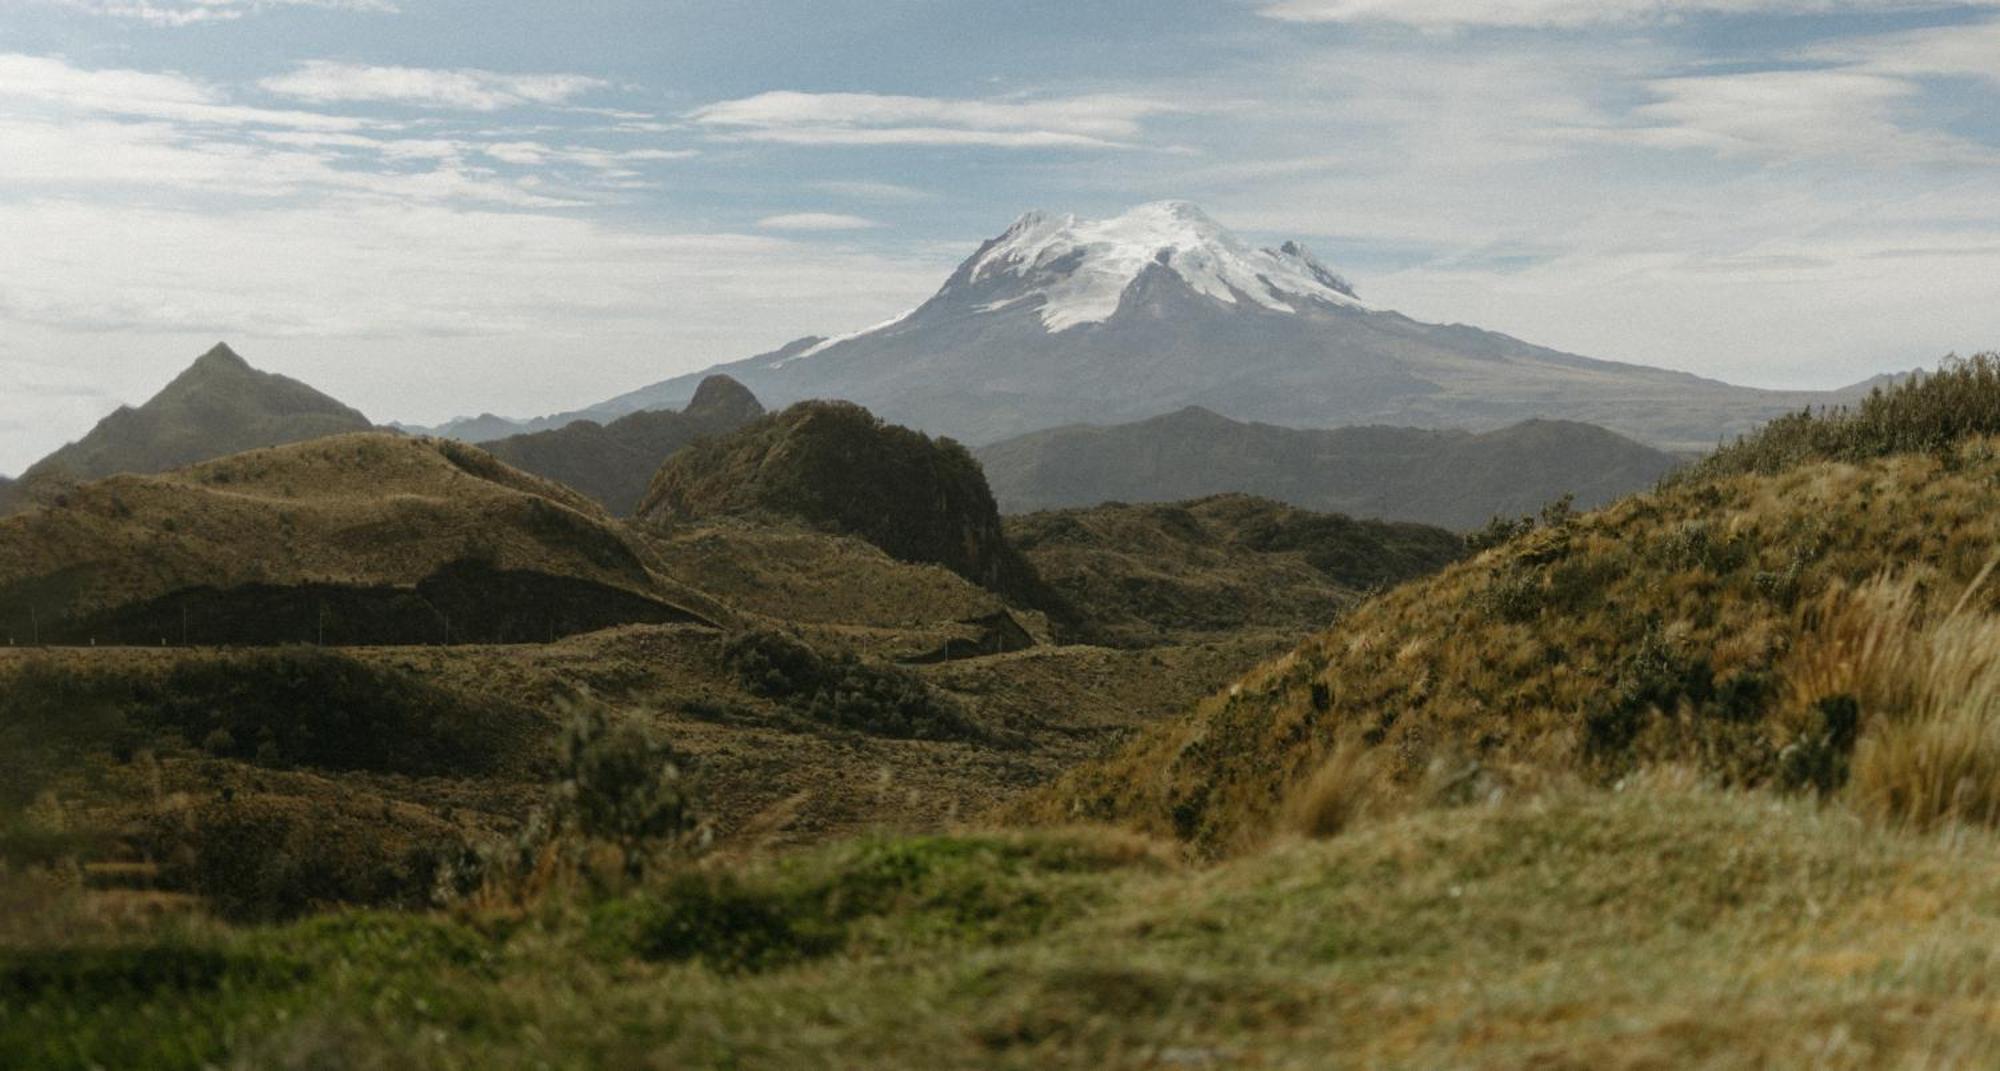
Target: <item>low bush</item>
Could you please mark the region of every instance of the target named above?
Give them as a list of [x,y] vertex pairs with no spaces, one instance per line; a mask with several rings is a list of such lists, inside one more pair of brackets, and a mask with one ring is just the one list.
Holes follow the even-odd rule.
[[724,649],[723,661],[748,691],[757,695],[785,702],[799,713],[823,724],[888,737],[933,740],[980,740],[986,735],[954,702],[941,695],[917,674],[899,667],[870,662],[844,651],[827,657],[796,638],[772,631],[751,631],[734,638]]
[[265,795],[231,796],[184,811],[157,815],[148,837],[164,864],[163,881],[202,894],[219,914],[237,920],[286,919],[335,904],[425,909],[435,903],[442,876],[467,849],[461,831],[415,808],[392,807],[383,802],[355,807],[350,801]]
[[1703,482],[1718,476],[1741,473],[1772,474],[1811,460],[1858,461],[1900,453],[1941,453],[1968,436],[2000,434],[2000,354],[1984,354],[1965,359],[1952,359],[1936,372],[1918,374],[1889,389],[1876,389],[1855,408],[1816,413],[1806,411],[1782,417],[1667,479],[1670,484]]
[[422,774],[485,772],[495,766],[528,719],[523,712],[498,704],[472,704],[405,671],[363,663],[346,655],[313,648],[282,648],[223,659],[186,662],[176,667],[148,698],[146,715],[178,730],[187,743],[217,755],[269,765]]
[[592,937],[601,952],[660,961],[699,961],[722,972],[755,972],[785,967],[857,947],[898,947],[914,942],[1000,943],[1033,936],[1079,915],[1095,901],[1097,887],[1086,876],[1152,859],[1133,842],[991,837],[924,837],[857,841],[753,870],[685,871],[646,893],[600,904],[592,916]]

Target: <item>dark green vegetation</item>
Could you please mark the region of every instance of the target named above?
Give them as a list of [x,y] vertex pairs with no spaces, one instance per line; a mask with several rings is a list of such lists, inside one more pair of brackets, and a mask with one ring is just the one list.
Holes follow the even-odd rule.
[[[89,434],[49,455],[24,472],[14,496],[51,497],[66,484],[124,473],[155,473],[252,449],[371,429],[370,421],[356,411],[296,381],[254,369],[225,345],[219,343],[142,407],[122,408],[104,419]],[[7,488],[0,486],[0,515],[8,511]]]
[[524,471],[553,480],[583,493],[618,516],[634,514],[662,462],[675,451],[702,438],[727,434],[762,416],[765,411],[750,392],[725,375],[705,378],[683,411],[644,411],[602,425],[591,421],[579,421],[555,430],[515,436],[481,444],[494,457]]
[[867,661],[846,650],[825,656],[803,641],[777,632],[755,631],[736,636],[724,649],[723,660],[749,692],[764,698],[783,701],[808,718],[833,726],[892,737],[939,740],[978,739],[985,735],[952,700],[946,699],[913,671]]
[[766,516],[792,519],[866,539],[901,561],[939,564],[993,591],[1033,604],[1041,594],[1034,573],[1007,544],[994,502],[979,465],[960,444],[885,423],[858,406],[836,402],[805,402],[766,417],[729,436],[700,443],[675,455],[661,468],[639,512],[648,521],[686,524],[726,516]]
[[1230,492],[1248,493],[1314,510],[1470,529],[1497,515],[1531,513],[1568,493],[1585,509],[1652,486],[1680,463],[1674,456],[1590,424],[1535,419],[1483,434],[1380,426],[1309,430],[1235,421],[1205,409],[1190,408],[1149,420],[1113,426],[1080,425],[1035,432],[976,450],[1002,509],[1010,513],[1108,502],[1165,502]]
[[1091,626],[1096,642],[1138,644],[1258,630],[1299,634],[1327,626],[1363,593],[1435,571],[1463,554],[1462,540],[1444,530],[1421,525],[1352,520],[1241,495],[1223,495],[1186,503],[1129,506],[1122,504],[1012,516],[1005,521],[1005,532],[1042,577]]

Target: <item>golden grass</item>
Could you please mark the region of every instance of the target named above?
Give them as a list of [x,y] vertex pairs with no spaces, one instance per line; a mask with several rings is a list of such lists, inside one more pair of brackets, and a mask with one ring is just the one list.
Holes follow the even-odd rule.
[[1807,733],[1806,713],[1831,700],[1852,699],[1860,718],[1847,797],[1862,813],[1923,828],[1953,821],[2000,825],[2000,618],[1974,607],[1991,565],[1944,611],[1929,608],[1945,599],[1914,577],[1878,578],[1856,588],[1831,591],[1814,616],[1817,625],[1801,642],[1787,669],[1792,701],[1785,710],[1790,724]]
[[[1377,750],[1397,785],[1415,786],[1442,754],[1490,769],[1534,769],[1609,783],[1644,765],[1685,761],[1724,781],[1753,784],[1778,779],[1802,717],[1817,699],[1853,690],[1840,666],[1867,655],[1873,633],[1827,633],[1832,651],[1821,665],[1804,660],[1800,645],[1827,626],[1814,613],[1829,591],[1862,586],[1889,561],[1907,563],[1924,589],[1963,591],[2000,546],[2000,459],[1994,440],[1970,439],[1949,452],[1803,465],[1774,476],[1743,473],[1671,485],[1528,536],[1371,599],[1330,629],[1207,698],[1184,717],[1147,732],[1116,756],[1083,766],[1009,813],[1017,821],[1103,819],[1185,839],[1210,855],[1250,849],[1284,826],[1281,813],[1341,738],[1357,737]],[[1984,683],[1978,636],[1967,632],[1937,671]],[[1924,761],[1955,785],[1969,773],[1943,761],[1942,729],[1926,720]],[[1990,806],[1944,785],[1959,813]],[[1887,760],[1886,743],[1869,743],[1865,766]],[[1878,675],[1869,687],[1897,687]],[[1885,697],[1856,697],[1880,708]],[[1969,754],[1971,735],[1953,750]]]

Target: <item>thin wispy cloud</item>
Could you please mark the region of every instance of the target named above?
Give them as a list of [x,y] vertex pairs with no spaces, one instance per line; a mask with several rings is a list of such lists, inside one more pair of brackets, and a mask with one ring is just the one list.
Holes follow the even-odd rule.
[[1436,29],[1482,26],[1525,28],[1578,28],[1669,23],[1703,15],[1815,15],[1900,12],[1993,6],[1980,0],[1281,0],[1261,6],[1260,13],[1271,18],[1295,22],[1382,23]]
[[200,24],[233,21],[249,15],[288,8],[313,8],[382,14],[396,13],[400,9],[389,0],[55,0],[60,6],[92,15],[128,20],[164,27],[182,27]]
[[728,138],[799,145],[925,145],[1012,148],[1127,149],[1137,147],[1146,118],[1185,109],[1160,100],[1120,95],[1094,95],[1038,100],[973,100],[859,93],[814,93],[776,91],[710,104],[688,113],[689,120]]
[[471,69],[438,69],[358,65],[315,59],[286,74],[264,79],[259,84],[267,91],[287,97],[317,103],[387,103],[425,108],[487,112],[530,105],[557,105],[609,85],[602,79],[576,74],[519,74]]
[[898,183],[879,181],[821,181],[810,184],[813,189],[843,197],[886,202],[914,202],[932,200],[936,195],[929,191]]
[[856,215],[822,212],[803,212],[768,216],[758,220],[756,225],[762,230],[783,231],[848,231],[874,229],[883,226],[880,222]]

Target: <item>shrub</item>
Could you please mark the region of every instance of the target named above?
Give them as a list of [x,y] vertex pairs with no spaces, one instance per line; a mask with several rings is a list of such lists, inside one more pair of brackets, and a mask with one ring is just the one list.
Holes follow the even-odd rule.
[[239,920],[285,919],[328,906],[348,904],[406,908],[431,907],[444,868],[465,849],[459,830],[413,808],[349,807],[336,800],[262,795],[213,800],[185,813],[163,813],[155,818],[150,838],[166,862],[165,880],[203,895],[222,916]]
[[424,774],[478,772],[493,768],[525,721],[523,712],[495,705],[478,707],[405,671],[365,664],[348,656],[315,648],[285,648],[220,660],[185,662],[169,673],[150,705],[150,715],[177,729],[187,742],[218,755],[266,764]]
[[650,862],[665,852],[685,850],[705,837],[693,787],[685,769],[688,761],[668,743],[636,720],[615,717],[604,704],[571,704],[571,717],[561,753],[562,779],[557,789],[558,811],[586,838],[613,843],[620,850],[628,877],[642,877]]
[[1857,461],[1899,453],[1941,452],[1965,437],[2000,433],[2000,355],[1985,354],[1962,360],[1950,359],[1936,372],[1919,374],[1888,390],[1878,388],[1854,409],[1817,413],[1807,411],[1776,419],[1758,431],[1668,478],[1668,484],[1705,482],[1719,476],[1748,472],[1772,474],[1804,462],[1818,460]]
[[0,815],[5,815],[31,802],[63,772],[76,768],[86,755],[108,752],[130,752],[143,742],[144,734],[127,715],[132,702],[132,685],[123,679],[86,674],[51,661],[34,658],[0,681]]
[[801,714],[823,724],[889,737],[934,740],[979,740],[986,736],[955,703],[942,696],[917,674],[902,668],[864,661],[847,650],[826,657],[798,639],[771,631],[752,631],[736,637],[724,648],[723,661],[751,693],[785,702]]

